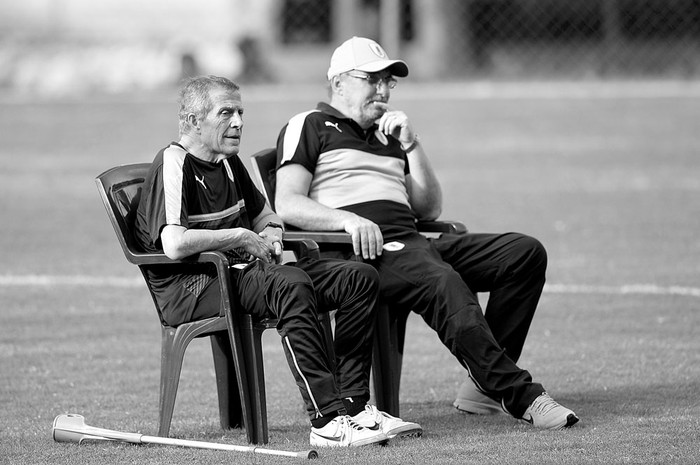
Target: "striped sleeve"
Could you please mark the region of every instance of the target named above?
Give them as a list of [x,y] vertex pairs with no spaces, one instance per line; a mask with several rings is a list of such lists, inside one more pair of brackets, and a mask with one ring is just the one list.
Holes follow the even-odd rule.
[[178,225],[188,227],[186,212],[183,211],[183,169],[186,152],[180,147],[176,145],[171,145],[163,152],[163,184],[165,204],[166,221],[165,225]]
[[301,164],[311,173],[313,173],[320,153],[320,142],[321,138],[313,116],[321,113],[317,110],[312,110],[295,115],[290,119],[288,123],[282,130],[278,142],[278,167],[291,163]]

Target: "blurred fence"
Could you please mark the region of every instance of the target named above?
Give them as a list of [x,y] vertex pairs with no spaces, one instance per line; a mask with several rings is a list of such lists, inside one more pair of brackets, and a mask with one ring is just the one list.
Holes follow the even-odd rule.
[[438,48],[444,63],[444,74],[467,77],[542,77],[573,76],[618,77],[643,76],[683,78],[696,77],[700,74],[700,0],[339,0],[332,2],[325,0],[285,0],[282,12],[280,38],[282,44],[337,43],[350,33],[382,39],[383,44],[395,44],[404,55],[413,49],[418,56],[436,51],[424,45],[434,40],[433,35],[444,35]]
[[413,81],[459,80],[652,79],[700,79],[700,0],[206,0],[207,8],[186,0],[30,0],[21,2],[0,2],[0,90],[57,95],[70,92],[120,92],[169,86],[190,73],[209,73],[226,75],[247,82],[322,82],[332,49],[353,34],[378,39],[390,55],[408,60]]

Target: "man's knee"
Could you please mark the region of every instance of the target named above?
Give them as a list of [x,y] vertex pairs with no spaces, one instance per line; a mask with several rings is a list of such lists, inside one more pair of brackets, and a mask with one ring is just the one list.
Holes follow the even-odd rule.
[[542,271],[546,270],[548,259],[547,253],[545,248],[543,244],[538,240],[527,235],[527,245],[529,252],[530,259],[529,260],[535,267],[542,270]]
[[272,273],[273,274],[274,288],[286,293],[298,295],[313,295],[313,284],[309,276],[304,271],[294,267],[284,266],[276,267]]
[[514,233],[513,243],[514,255],[518,257],[518,261],[524,263],[526,268],[532,272],[539,272],[543,273],[546,269],[548,259],[546,250],[543,244],[536,238],[527,235]]
[[378,289],[379,279],[379,275],[375,268],[365,263],[353,261],[345,261],[343,271],[348,279],[343,281],[348,282],[358,282],[362,287],[366,287],[376,291]]

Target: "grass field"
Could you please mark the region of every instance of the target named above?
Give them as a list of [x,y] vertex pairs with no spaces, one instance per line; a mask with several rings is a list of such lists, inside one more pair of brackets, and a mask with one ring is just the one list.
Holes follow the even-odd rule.
[[[549,252],[548,283],[520,362],[560,401],[580,414],[581,423],[568,431],[537,431],[504,415],[486,418],[460,415],[450,405],[465,374],[422,321],[410,318],[401,393],[402,417],[420,422],[426,432],[423,439],[396,441],[385,447],[321,451],[320,463],[700,463],[700,282],[700,98],[696,92],[629,93],[627,87],[590,87],[586,96],[553,87],[542,94],[526,86],[504,89],[495,86],[492,97],[460,90],[459,86],[415,87],[401,85],[394,92],[394,103],[408,112],[434,162],[447,197],[443,218],[464,221],[472,231],[520,231],[539,237]],[[81,413],[91,425],[153,435],[157,433],[160,330],[153,306],[137,270],[124,260],[95,189],[94,176],[113,165],[151,160],[158,149],[176,138],[174,91],[153,96],[101,97],[83,101],[39,102],[6,98],[0,100],[0,203],[3,220],[0,224],[0,462],[11,464],[58,463],[140,464],[147,463],[286,463],[290,460],[232,453],[114,443],[58,444],[51,439],[52,418],[61,413]],[[240,444],[245,441],[242,431],[220,431],[209,342],[195,341],[186,358],[171,433],[173,437]],[[265,342],[271,448],[298,450],[308,449],[308,423],[275,335],[267,331]],[[309,108],[326,96],[323,88],[283,89],[243,88],[247,114],[242,157],[275,143],[278,130],[292,114]]]

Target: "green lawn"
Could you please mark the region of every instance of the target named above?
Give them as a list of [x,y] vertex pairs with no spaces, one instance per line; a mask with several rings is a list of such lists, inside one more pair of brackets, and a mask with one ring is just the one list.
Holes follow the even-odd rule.
[[[526,98],[467,98],[398,87],[393,101],[408,112],[435,164],[446,195],[443,218],[464,221],[471,231],[522,231],[540,238],[549,252],[548,283],[520,362],[554,397],[580,414],[581,423],[568,431],[539,431],[503,415],[485,418],[458,414],[451,406],[457,388],[466,376],[421,319],[410,317],[401,394],[402,417],[419,422],[426,430],[423,439],[394,441],[389,446],[344,450],[321,450],[319,463],[698,463],[700,367],[700,200],[700,99],[693,95],[662,98]],[[287,463],[291,460],[233,453],[117,443],[57,444],[51,438],[52,419],[60,413],[81,413],[90,425],[152,435],[157,433],[160,328],[140,273],[124,260],[95,189],[94,176],[116,164],[151,160],[158,149],[177,137],[174,92],[150,98],[101,97],[80,102],[0,101],[0,192],[2,269],[0,277],[0,462],[11,464],[58,463]],[[172,437],[245,444],[244,432],[219,430],[213,367],[208,341],[196,341],[187,353],[171,431]],[[308,450],[308,423],[275,334],[268,330],[265,342],[271,449]],[[292,114],[311,108],[326,96],[323,89],[276,89],[266,98],[263,89],[243,90],[247,113],[242,157],[275,143],[278,130]],[[630,285],[649,285],[627,293]]]

